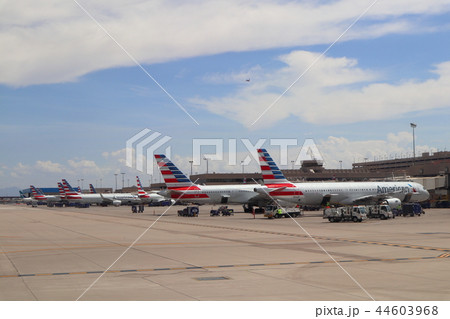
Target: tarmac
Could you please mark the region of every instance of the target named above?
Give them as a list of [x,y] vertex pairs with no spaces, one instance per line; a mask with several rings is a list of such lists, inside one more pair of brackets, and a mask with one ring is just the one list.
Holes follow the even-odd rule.
[[402,300],[421,301],[450,299],[450,209],[427,209],[425,215],[413,217],[399,217],[389,220],[369,220],[359,223],[331,223],[322,218],[321,212],[305,212],[304,216],[298,218],[266,219],[262,215],[243,214],[240,206],[229,206],[237,212],[232,216],[209,216],[210,206],[200,206],[200,217],[178,217],[177,212],[182,206],[166,207],[146,207],[144,213],[134,215],[129,207],[93,207],[85,209],[70,207],[34,207],[23,205],[0,205],[0,300],[205,300],[302,300],[334,300],[379,301]]

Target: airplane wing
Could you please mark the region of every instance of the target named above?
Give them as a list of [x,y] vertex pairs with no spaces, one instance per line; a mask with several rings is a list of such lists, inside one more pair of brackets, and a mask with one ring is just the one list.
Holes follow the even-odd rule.
[[[389,199],[393,197],[393,195],[397,195],[403,193],[400,191],[397,191],[393,192],[374,195],[368,195],[355,198],[350,198],[344,201],[346,202],[350,201],[350,204],[361,204],[375,202],[379,202],[383,200]],[[412,193],[406,193],[405,196],[404,201],[412,196]]]
[[100,195],[104,203],[110,204],[113,203],[113,200],[109,198],[105,198],[101,192]]

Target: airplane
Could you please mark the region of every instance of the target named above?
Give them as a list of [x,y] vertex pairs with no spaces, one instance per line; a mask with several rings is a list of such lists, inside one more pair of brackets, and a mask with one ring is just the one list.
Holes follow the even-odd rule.
[[266,195],[278,200],[282,200],[292,204],[309,205],[321,205],[330,204],[351,205],[377,203],[384,201],[388,203],[392,208],[396,208],[403,202],[418,202],[428,200],[429,194],[421,184],[413,182],[345,182],[303,183],[292,183],[287,180],[269,154],[266,149],[258,149],[259,159],[264,182],[264,186],[255,188],[255,192]]
[[60,201],[61,199],[56,196],[52,195],[45,195],[40,189],[36,189],[33,185],[30,185],[30,188],[32,192],[32,199],[37,201],[56,202]]
[[22,202],[26,203],[29,204],[27,203],[32,203],[33,199],[32,197],[26,197],[23,192],[19,190],[20,197]]
[[84,203],[104,205],[108,205],[111,204],[115,206],[119,206],[123,204],[140,204],[141,202],[138,196],[128,193],[108,193],[102,194],[98,193],[90,194],[83,194],[75,191],[65,179],[62,180],[64,189],[66,195],[66,199],[72,202]]
[[[156,193],[150,192],[152,193],[147,193],[143,188],[139,178],[140,177],[136,176],[138,189],[138,196],[141,200],[143,203],[158,202],[166,201],[165,197]],[[171,199],[172,204],[174,203],[174,199]]]
[[268,199],[254,192],[255,185],[250,184],[232,185],[199,185],[194,183],[182,172],[163,154],[154,154],[159,168],[168,189],[158,193],[162,195],[178,201],[211,204],[240,204],[257,205],[262,206]]
[[93,185],[91,184],[89,184],[90,190],[90,194],[94,194],[97,193]]

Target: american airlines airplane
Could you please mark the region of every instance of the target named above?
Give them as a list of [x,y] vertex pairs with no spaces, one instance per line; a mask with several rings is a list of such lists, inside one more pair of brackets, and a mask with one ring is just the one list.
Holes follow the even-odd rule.
[[40,189],[36,189],[33,185],[30,185],[30,188],[32,192],[32,199],[38,201],[53,202],[57,202],[61,201],[60,197],[59,196],[49,195],[45,195]]
[[266,197],[254,192],[255,185],[250,184],[234,185],[199,185],[192,183],[190,179],[175,166],[165,155],[155,155],[158,166],[166,184],[167,190],[159,193],[167,197],[184,202],[190,202],[212,204],[247,204],[260,205],[263,201],[268,202]]
[[269,154],[265,149],[258,149],[258,154],[264,182],[264,186],[255,188],[255,192],[262,194],[270,194],[270,197],[293,204],[308,205],[315,205],[334,204],[349,205],[374,203],[385,201],[392,207],[396,207],[403,202],[418,202],[427,200],[430,197],[428,191],[420,184],[413,182],[356,182],[292,183],[287,180]]
[[73,202],[95,204],[106,205],[111,204],[115,206],[119,206],[123,204],[140,204],[141,202],[138,196],[128,193],[107,193],[103,194],[97,193],[83,194],[75,191],[65,179],[62,180],[65,194],[68,201]]
[[[166,201],[166,199],[164,196],[151,192],[152,193],[147,193],[143,188],[139,178],[140,177],[136,176],[138,189],[138,195],[142,202],[143,203],[157,202]],[[172,202],[173,204],[173,199]]]

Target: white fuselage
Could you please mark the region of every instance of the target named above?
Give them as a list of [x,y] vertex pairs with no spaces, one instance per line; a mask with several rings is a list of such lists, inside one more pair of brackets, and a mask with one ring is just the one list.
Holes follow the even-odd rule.
[[68,195],[68,200],[71,202],[83,203],[94,204],[112,204],[115,202],[119,201],[123,204],[136,204],[141,203],[139,196],[128,193],[106,193],[104,194],[96,193],[94,194],[86,194]]
[[168,190],[169,196],[170,198],[184,202],[190,202],[210,204],[247,204],[252,199],[259,195],[258,193],[254,192],[255,185],[259,186],[259,184],[243,184],[241,185],[194,185],[198,189],[180,190],[173,191]]
[[295,189],[301,191],[303,195],[297,195],[293,196],[285,195],[273,196],[276,200],[280,199],[292,203],[303,205],[320,205],[325,197],[329,197],[327,203],[334,204],[350,205],[360,201],[367,200],[367,201],[379,199],[396,198],[403,202],[406,198],[408,202],[419,202],[429,199],[429,194],[422,185],[412,182],[326,182],[322,183],[318,182],[316,183],[292,183],[296,188],[286,188],[286,191]]

